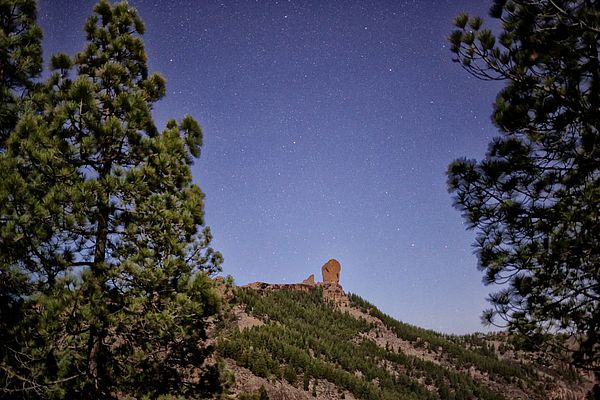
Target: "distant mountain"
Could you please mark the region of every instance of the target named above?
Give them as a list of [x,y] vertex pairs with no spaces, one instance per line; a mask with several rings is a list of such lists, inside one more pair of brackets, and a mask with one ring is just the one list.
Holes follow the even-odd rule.
[[535,354],[516,351],[509,336],[502,333],[458,336],[441,334],[394,320],[357,295],[346,295],[331,284],[272,285],[257,283],[244,288],[231,287],[228,293],[229,307],[213,333],[224,372],[227,397],[243,399],[411,399],[487,399],[491,400],[510,399],[585,399],[585,394],[593,384],[591,377],[579,373],[555,360]]

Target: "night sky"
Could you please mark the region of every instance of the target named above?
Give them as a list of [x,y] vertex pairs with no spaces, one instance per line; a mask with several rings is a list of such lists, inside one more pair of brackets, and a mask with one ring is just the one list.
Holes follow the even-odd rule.
[[[475,233],[466,231],[460,213],[452,208],[445,181],[446,165],[457,157],[481,158],[497,130],[490,122],[493,101],[500,85],[473,79],[453,61],[446,39],[452,28],[452,18],[465,10],[486,17],[490,2],[477,0],[383,1],[130,1],[146,23],[145,41],[150,70],[162,73],[167,78],[167,96],[155,106],[154,117],[160,129],[168,119],[192,114],[203,127],[205,142],[202,155],[193,168],[194,178],[206,194],[206,220],[215,235],[214,246],[224,254],[223,275],[231,274],[238,285],[254,281],[297,283],[313,272],[320,281],[320,268],[329,258],[337,258],[342,264],[341,283],[345,290],[361,295],[395,318],[423,327],[450,333],[464,333],[484,330],[479,318],[491,288],[483,286],[471,245]],[[73,54],[84,47],[83,24],[96,2],[39,0],[39,20],[45,34],[44,58],[58,51]]]

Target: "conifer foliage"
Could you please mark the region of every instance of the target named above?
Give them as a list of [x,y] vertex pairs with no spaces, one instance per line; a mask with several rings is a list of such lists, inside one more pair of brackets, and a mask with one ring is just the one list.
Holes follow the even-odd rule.
[[[136,11],[125,2],[114,4],[101,0],[86,24],[87,46],[73,58],[63,54],[51,57],[53,72],[48,81],[29,94],[18,108],[18,120],[13,128],[2,119],[2,129],[9,131],[4,151],[0,155],[0,211],[1,349],[0,398],[122,398],[166,395],[205,396],[218,389],[214,370],[202,365],[211,350],[204,345],[206,318],[218,311],[219,299],[208,276],[219,269],[223,257],[210,248],[211,234],[203,219],[203,192],[192,182],[190,166],[200,154],[203,134],[197,122],[188,115],[179,122],[169,120],[165,130],[159,133],[151,117],[152,105],[165,94],[165,80],[158,74],[148,74],[143,40],[144,25]],[[35,15],[35,2],[12,0],[12,8],[26,2],[29,15]],[[14,89],[3,79],[3,93]]]
[[377,345],[368,334],[377,325],[362,318],[357,319],[344,310],[337,309],[323,299],[321,287],[308,292],[277,290],[260,293],[251,289],[237,289],[235,299],[247,312],[267,323],[249,329],[224,331],[219,337],[218,351],[223,358],[235,360],[238,365],[249,369],[254,375],[269,379],[286,380],[290,385],[301,388],[316,397],[320,381],[333,383],[340,391],[350,392],[358,399],[408,400],[461,399],[477,399],[500,400],[505,398],[502,394],[490,389],[464,371],[476,368],[503,385],[517,382],[529,391],[535,390],[535,384],[525,369],[510,362],[500,360],[493,354],[483,355],[452,342],[440,334],[396,321],[356,295],[349,295],[350,304],[381,320],[386,327],[408,343],[418,343],[444,354],[444,360],[452,360],[452,368],[407,354],[398,349]]
[[32,78],[36,77],[41,71],[42,60],[41,45],[42,32],[36,23],[36,0],[0,0],[0,149],[2,148],[7,136],[15,126],[19,99],[31,89],[33,85]]
[[600,371],[600,135],[600,4],[593,0],[495,0],[489,15],[499,20],[503,31],[497,36],[482,27],[482,18],[461,14],[455,20],[456,29],[449,37],[456,60],[471,74],[483,80],[504,80],[506,85],[497,96],[492,118],[503,134],[491,143],[483,161],[460,159],[449,165],[448,182],[457,208],[462,211],[470,227],[477,231],[476,247],[485,282],[499,284],[503,289],[489,297],[493,308],[483,315],[486,322],[505,323],[511,330],[522,333],[528,343],[542,349],[551,344],[572,351],[573,364]]

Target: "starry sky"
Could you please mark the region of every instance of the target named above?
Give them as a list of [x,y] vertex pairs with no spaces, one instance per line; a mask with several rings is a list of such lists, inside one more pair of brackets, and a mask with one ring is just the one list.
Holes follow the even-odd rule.
[[[193,167],[193,177],[206,194],[206,220],[215,235],[214,246],[224,254],[223,275],[232,275],[238,285],[256,281],[287,283],[299,282],[312,273],[320,280],[320,267],[332,257],[342,264],[341,283],[345,290],[361,295],[398,320],[443,332],[459,334],[485,330],[478,317],[487,305],[485,298],[493,288],[483,286],[471,245],[475,234],[465,230],[461,215],[452,207],[444,176],[448,163],[457,157],[481,158],[497,130],[490,121],[493,101],[502,84],[477,81],[453,62],[446,38],[452,29],[451,19],[462,10],[486,17],[491,1],[469,0],[372,1],[178,0],[168,1],[130,0],[146,23],[145,41],[150,70],[162,73],[167,78],[167,96],[155,105],[154,114],[159,129],[170,119],[192,114],[202,125],[205,139],[202,156]],[[84,47],[83,25],[95,2],[91,0],[39,0],[39,22],[44,31],[44,59],[57,52],[75,53]]]

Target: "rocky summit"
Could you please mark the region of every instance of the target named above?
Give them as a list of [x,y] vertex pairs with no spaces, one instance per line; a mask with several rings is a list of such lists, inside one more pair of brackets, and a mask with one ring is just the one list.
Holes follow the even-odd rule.
[[263,292],[268,291],[287,290],[302,291],[307,292],[318,286],[321,290],[324,299],[338,306],[348,306],[348,298],[340,284],[341,264],[336,259],[330,259],[321,267],[322,275],[322,282],[315,282],[315,276],[312,274],[300,283],[283,284],[277,283],[255,282],[242,286],[242,288],[247,288]]

